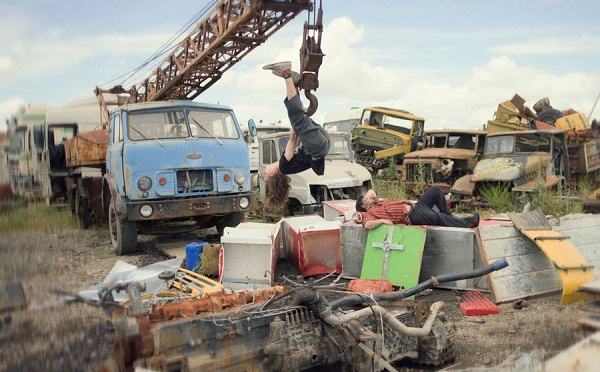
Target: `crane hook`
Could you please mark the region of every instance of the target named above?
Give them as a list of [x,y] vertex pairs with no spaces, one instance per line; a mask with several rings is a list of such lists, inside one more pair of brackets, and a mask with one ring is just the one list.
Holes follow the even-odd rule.
[[310,117],[311,116],[315,113],[318,107],[318,100],[316,96],[312,94],[310,90],[305,90],[305,95],[309,102],[309,106],[306,110],[305,114]]
[[322,18],[323,12],[322,7],[322,3],[320,2],[316,20],[313,25],[305,21],[304,28],[303,43],[300,52],[300,69],[301,79],[297,87],[305,91],[305,95],[310,103],[306,113],[307,116],[312,116],[316,111],[318,107],[318,100],[311,91],[316,91],[319,85],[318,74],[324,55],[321,49],[321,38],[323,29]]

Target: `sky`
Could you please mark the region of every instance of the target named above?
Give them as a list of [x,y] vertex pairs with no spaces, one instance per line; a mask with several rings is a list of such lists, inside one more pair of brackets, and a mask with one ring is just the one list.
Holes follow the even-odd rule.
[[[589,116],[600,93],[600,3],[594,0],[486,0],[370,0],[322,0],[324,28],[321,45],[325,57],[319,72],[320,87],[313,93],[319,99],[319,107],[313,118],[321,124],[330,115],[346,111],[354,107],[381,106],[404,109],[425,118],[426,129],[479,129],[492,118],[498,104],[519,94],[531,108],[538,99],[548,97],[552,106],[561,110],[572,108]],[[136,69],[199,14],[213,4],[212,0],[145,1],[0,0],[0,132],[6,129],[6,120],[22,105],[60,106],[74,100],[92,96],[95,86],[110,87],[122,82],[129,72]],[[307,11],[303,12],[225,73],[222,79],[194,100],[200,102],[217,103],[233,107],[240,124],[252,119],[268,123],[288,120],[283,102],[284,82],[261,68],[268,63],[289,59],[297,69]],[[135,80],[126,82],[127,88],[148,76],[163,58],[149,64]],[[596,107],[591,117],[600,119],[600,107]]]

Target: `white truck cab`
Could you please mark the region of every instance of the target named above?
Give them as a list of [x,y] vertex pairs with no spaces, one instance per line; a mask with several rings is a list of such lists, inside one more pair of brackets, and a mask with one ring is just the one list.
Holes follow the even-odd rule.
[[[349,134],[340,132],[330,132],[331,146],[328,154],[325,159],[325,173],[319,177],[313,170],[309,169],[299,173],[289,175],[291,182],[291,189],[289,193],[288,209],[289,215],[302,214],[322,213],[322,201],[334,200],[355,199],[364,194],[372,187],[372,180],[371,173],[364,167],[355,163]],[[276,133],[264,135],[259,138],[259,184],[261,199],[265,200],[266,194],[265,187],[264,172],[267,165],[280,160],[289,139],[289,133]]]

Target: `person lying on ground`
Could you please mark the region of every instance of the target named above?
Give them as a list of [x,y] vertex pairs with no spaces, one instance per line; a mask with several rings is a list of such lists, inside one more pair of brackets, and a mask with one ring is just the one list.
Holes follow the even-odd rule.
[[356,203],[356,221],[362,224],[365,229],[370,230],[375,228],[383,224],[388,225],[400,224],[407,225],[434,225],[450,227],[460,227],[469,228],[479,226],[479,214],[477,211],[472,217],[461,218],[452,214],[449,208],[443,193],[440,188],[436,186],[432,186],[422,195],[416,203],[408,200],[402,200],[392,199],[380,200],[377,196],[374,190],[369,190],[364,196],[360,196]]
[[275,209],[281,207],[287,200],[290,187],[290,180],[287,175],[301,172],[307,169],[311,169],[318,175],[324,175],[325,163],[324,159],[330,148],[330,138],[325,129],[306,115],[295,84],[299,81],[299,74],[291,70],[291,62],[286,61],[265,65],[263,69],[272,71],[274,75],[284,78],[286,89],[286,97],[284,101],[292,127],[289,140],[285,150],[278,162],[272,163],[265,168],[264,177],[266,184],[266,197],[265,204],[270,208]]

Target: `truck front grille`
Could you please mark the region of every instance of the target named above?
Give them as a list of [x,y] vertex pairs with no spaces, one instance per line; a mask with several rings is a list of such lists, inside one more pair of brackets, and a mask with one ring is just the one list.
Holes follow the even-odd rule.
[[187,194],[201,192],[208,192],[214,190],[213,178],[211,170],[181,170],[176,172],[177,182],[176,192],[179,194]]
[[407,164],[406,167],[407,174],[406,175],[406,180],[410,182],[432,182],[432,165],[428,163],[416,163],[412,164]]

